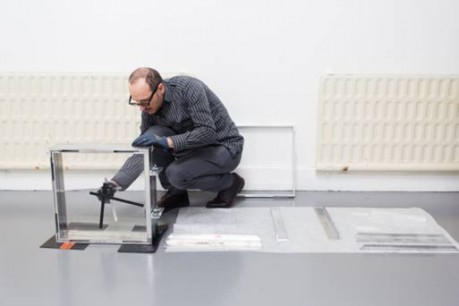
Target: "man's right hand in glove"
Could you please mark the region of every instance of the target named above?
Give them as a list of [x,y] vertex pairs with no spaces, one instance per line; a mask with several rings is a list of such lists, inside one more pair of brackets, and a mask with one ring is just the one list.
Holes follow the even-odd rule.
[[103,183],[102,187],[100,187],[97,193],[99,194],[98,198],[101,202],[104,198],[105,202],[106,203],[110,203],[110,198],[113,197],[118,188],[118,187],[114,182],[110,181]]

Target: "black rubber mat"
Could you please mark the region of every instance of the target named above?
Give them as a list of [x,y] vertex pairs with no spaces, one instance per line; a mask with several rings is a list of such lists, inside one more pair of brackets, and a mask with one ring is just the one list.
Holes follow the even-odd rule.
[[[155,253],[158,247],[162,237],[167,230],[168,226],[164,223],[158,226],[157,225],[156,235],[152,238],[153,242],[152,245],[134,244],[126,244],[121,246],[118,250],[119,253]],[[139,228],[135,228],[132,230],[139,230]]]
[[89,244],[87,243],[78,243],[70,242],[60,243],[56,241],[56,238],[54,234],[53,236],[40,246],[40,248],[49,248],[67,250],[85,250]]

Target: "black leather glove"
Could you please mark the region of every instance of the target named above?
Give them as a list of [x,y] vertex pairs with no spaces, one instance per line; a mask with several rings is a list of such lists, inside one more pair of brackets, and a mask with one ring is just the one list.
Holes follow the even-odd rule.
[[97,192],[98,194],[98,198],[101,202],[104,198],[105,202],[106,203],[110,203],[110,197],[113,197],[117,190],[118,186],[112,182],[104,182]]

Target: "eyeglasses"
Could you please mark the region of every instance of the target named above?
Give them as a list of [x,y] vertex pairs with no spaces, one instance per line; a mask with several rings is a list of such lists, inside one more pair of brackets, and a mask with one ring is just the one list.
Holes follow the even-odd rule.
[[137,101],[133,100],[131,95],[129,98],[129,101],[127,102],[131,105],[138,106],[148,106],[150,103],[159,86],[159,84],[158,84],[152,93],[149,97],[149,98]]

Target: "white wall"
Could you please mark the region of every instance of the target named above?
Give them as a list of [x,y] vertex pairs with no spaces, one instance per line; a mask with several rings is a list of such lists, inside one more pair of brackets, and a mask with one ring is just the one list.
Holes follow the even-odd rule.
[[[238,124],[294,124],[296,131],[297,142],[298,190],[459,190],[459,174],[434,173],[360,174],[320,175],[315,170],[316,116],[317,112],[319,77],[327,73],[377,74],[459,74],[459,0],[315,0],[276,1],[268,0],[197,1],[107,0],[58,1],[2,0],[0,7],[0,72],[119,72],[127,74],[137,66],[151,66],[161,71],[190,73],[206,81],[222,99]],[[4,181],[12,181],[16,174],[3,172],[0,176]],[[34,176],[22,173],[19,177],[32,180]]]

